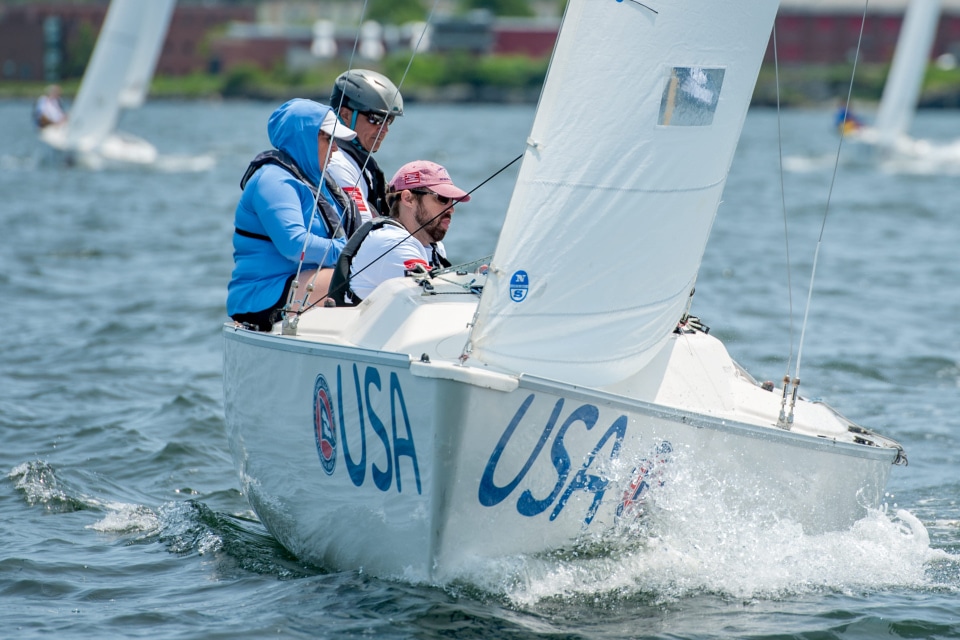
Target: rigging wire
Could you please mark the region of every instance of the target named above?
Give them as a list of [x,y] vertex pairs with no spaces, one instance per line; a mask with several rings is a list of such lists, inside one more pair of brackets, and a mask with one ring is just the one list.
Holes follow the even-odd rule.
[[[845,127],[852,97],[852,93],[859,56],[861,51],[869,0],[864,0],[864,4],[857,44],[854,57],[836,154],[819,234],[813,258],[809,284],[798,346],[790,407],[785,417],[781,408],[781,420],[777,425],[788,429],[794,418],[794,408],[796,403],[800,378],[799,374],[806,329],[808,321],[817,267],[833,191],[838,173],[841,153],[843,145]],[[786,383],[785,381],[784,400],[786,397]]]
[[782,121],[777,34],[775,21],[772,35],[776,94],[777,113],[778,153],[780,184],[781,205],[783,217],[786,258],[787,291],[789,314],[789,348],[783,381],[783,392],[778,422],[780,426],[786,426],[786,404],[789,385],[791,379],[789,373],[793,356],[795,330],[794,328],[793,289],[791,273],[792,269],[789,246],[788,222],[783,164],[783,148]]
[[[288,321],[287,316],[292,310],[295,292],[299,285],[299,277],[304,263],[305,249],[316,211],[319,205],[320,190],[318,189],[311,217],[300,256],[295,279],[291,284],[288,300],[283,310],[284,316],[284,327],[289,327],[289,331],[295,332],[296,326],[300,313],[314,306],[320,301],[328,298],[326,294],[318,301],[304,308],[319,276],[322,268],[318,266],[306,288],[304,297],[299,302],[299,310],[292,313],[292,318]],[[439,0],[434,1],[423,28],[413,49],[397,88],[395,99],[400,93],[400,89],[408,74],[434,16]],[[358,25],[354,44],[348,64],[348,71],[353,69],[354,58],[358,47],[360,32],[360,26]],[[320,182],[322,188],[327,172],[327,168],[332,152],[332,142],[326,156]],[[368,154],[354,187],[358,186],[371,156]],[[339,105],[330,105],[338,115],[346,95],[344,91],[341,95]],[[342,228],[342,215],[336,227],[330,231],[331,239]],[[362,25],[367,8],[367,0],[365,0],[361,12],[359,25]],[[386,125],[386,116],[378,129],[378,137]],[[328,247],[320,261],[321,265],[326,259],[331,247]]]
[[[326,168],[329,162],[336,139],[331,135],[314,198],[313,206],[304,237],[294,278],[290,285],[286,303],[283,309],[283,330],[296,332],[296,316],[288,323],[287,312],[297,302],[296,293],[299,287],[299,282],[305,259],[305,251],[310,239],[313,223],[316,216],[326,177]],[[348,63],[348,70],[353,68],[353,64],[360,38],[360,30],[367,8],[367,0],[364,0],[361,10],[352,50]],[[320,266],[305,289],[304,296],[299,302],[301,307],[308,299],[320,270]],[[342,225],[342,214],[336,228],[330,230],[330,239],[332,240]],[[329,245],[319,263],[320,265],[325,261],[330,249]],[[339,118],[334,126],[334,133],[339,123]]]

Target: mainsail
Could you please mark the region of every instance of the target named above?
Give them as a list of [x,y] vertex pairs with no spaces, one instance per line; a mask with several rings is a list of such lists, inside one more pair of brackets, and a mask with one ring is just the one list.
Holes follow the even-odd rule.
[[875,126],[880,142],[890,144],[898,138],[907,135],[912,122],[935,37],[941,9],[941,0],[912,0],[908,6],[898,39],[890,72],[884,86]]
[[161,48],[175,0],[112,0],[108,10],[89,63],[85,71],[77,97],[70,111],[64,147],[71,150],[88,151],[93,149],[115,130],[121,107],[139,105],[143,99],[136,97],[139,92],[146,92]]
[[472,358],[496,367],[594,387],[624,379],[650,361],[674,329],[688,304],[779,4],[777,0],[693,0],[682,2],[622,0],[570,0],[557,42],[515,188],[477,312],[468,350]]

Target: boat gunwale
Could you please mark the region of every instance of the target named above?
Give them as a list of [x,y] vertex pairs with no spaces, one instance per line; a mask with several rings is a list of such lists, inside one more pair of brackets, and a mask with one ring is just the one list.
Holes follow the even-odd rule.
[[[520,378],[519,388],[555,393],[558,388],[564,390],[565,397],[572,397],[604,404],[610,407],[628,409],[654,417],[698,428],[704,428],[768,441],[791,440],[791,444],[819,450],[828,450],[855,457],[879,459],[891,458],[891,465],[902,448],[899,443],[885,436],[869,431],[867,435],[886,444],[868,445],[842,441],[837,439],[794,432],[779,428],[774,425],[766,426],[753,425],[732,419],[715,417],[693,411],[672,408],[642,400],[629,398],[597,389],[590,389],[524,374]],[[843,418],[847,422],[854,423]]]

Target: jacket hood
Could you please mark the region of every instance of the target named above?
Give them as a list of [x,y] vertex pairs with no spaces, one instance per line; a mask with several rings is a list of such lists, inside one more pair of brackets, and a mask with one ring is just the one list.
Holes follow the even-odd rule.
[[268,134],[270,142],[273,146],[291,156],[309,180],[315,185],[320,185],[322,171],[318,155],[319,150],[318,137],[323,120],[331,108],[311,100],[297,98],[288,101],[275,110],[268,120]]

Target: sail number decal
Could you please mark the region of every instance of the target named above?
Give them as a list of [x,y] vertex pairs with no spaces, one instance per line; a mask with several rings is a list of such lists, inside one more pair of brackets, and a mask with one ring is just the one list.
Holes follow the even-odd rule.
[[550,460],[556,476],[555,484],[547,495],[537,496],[528,488],[524,489],[516,499],[516,511],[524,516],[533,517],[548,511],[551,522],[558,517],[575,493],[583,492],[594,496],[584,518],[584,524],[590,524],[603,499],[609,479],[590,471],[595,461],[605,449],[609,448],[608,458],[613,461],[618,457],[628,424],[627,415],[619,415],[607,429],[600,432],[595,444],[577,471],[572,473],[572,459],[565,443],[566,435],[575,427],[590,431],[598,424],[599,410],[595,405],[584,404],[571,411],[557,428],[565,404],[563,398],[558,399],[538,439],[524,464],[509,482],[499,486],[493,479],[503,456],[536,396],[531,393],[517,411],[503,433],[488,460],[480,481],[478,497],[483,506],[492,507],[501,503],[520,489],[526,476],[546,446],[550,442]]
[[[355,363],[352,367],[352,394],[344,388],[342,368],[338,364],[336,378],[336,412],[333,405],[330,388],[323,374],[317,376],[314,387],[314,425],[317,449],[322,468],[328,475],[332,475],[336,465],[338,453],[342,454],[343,463],[350,480],[357,487],[363,486],[369,477],[376,488],[384,492],[395,486],[398,493],[403,491],[403,469],[410,468],[418,495],[422,493],[421,477],[413,433],[398,375],[391,371],[386,389],[378,368],[370,366],[365,367],[362,384],[358,367]],[[389,426],[374,408],[374,401],[385,395],[389,398]],[[381,468],[374,460],[373,446],[383,447],[385,462]],[[355,401],[354,417],[349,423],[345,420],[344,403]],[[352,440],[353,445],[348,444],[348,433],[359,436]],[[335,419],[334,414],[339,414],[339,426]],[[368,452],[368,434],[372,451]],[[337,433],[339,427],[339,452]],[[401,464],[406,457],[408,464]],[[368,453],[371,459],[368,466]]]

